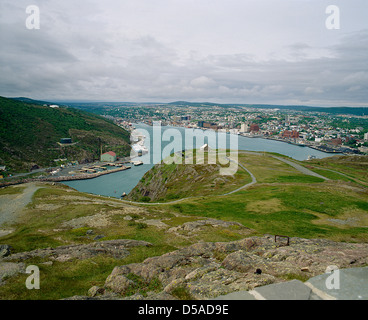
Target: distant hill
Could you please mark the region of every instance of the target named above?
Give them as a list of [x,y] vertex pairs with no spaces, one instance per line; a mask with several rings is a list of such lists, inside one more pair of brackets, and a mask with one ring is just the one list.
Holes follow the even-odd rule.
[[10,98],[10,99],[22,102],[34,104],[41,105],[50,105],[54,104],[49,102],[38,100],[36,100],[24,97],[18,97],[14,98]]
[[260,109],[279,109],[285,111],[289,110],[311,112],[319,112],[339,115],[343,114],[361,116],[368,115],[368,107],[315,107],[299,105],[282,105],[260,104],[224,104],[208,102],[198,102],[178,101],[167,103],[147,103],[125,102],[64,102],[63,104],[79,109],[88,111],[99,114],[104,114],[106,110],[120,107],[141,106],[155,105],[160,106],[169,105],[167,106],[189,107],[202,107],[209,108],[217,106],[224,108],[239,108],[244,107]]
[[[116,152],[118,156],[127,156],[130,152],[130,144],[129,133],[112,122],[97,115],[76,109],[63,107],[57,108],[51,108],[47,106],[43,106],[44,102],[31,103],[0,97],[0,165],[5,165],[13,171],[28,171],[34,164],[42,167],[55,166],[54,159],[65,158],[82,162],[88,162],[99,158],[101,144],[104,152],[111,150]],[[71,138],[74,145],[61,146],[57,143],[63,138]]]
[[264,109],[269,109],[292,110],[301,111],[316,112],[320,112],[334,114],[345,114],[362,116],[363,115],[368,115],[368,107],[316,107],[297,105],[281,105],[259,104],[219,104],[208,102],[195,102],[179,101],[169,103],[169,105],[178,106],[208,107],[219,106],[225,108],[231,108],[244,107]]

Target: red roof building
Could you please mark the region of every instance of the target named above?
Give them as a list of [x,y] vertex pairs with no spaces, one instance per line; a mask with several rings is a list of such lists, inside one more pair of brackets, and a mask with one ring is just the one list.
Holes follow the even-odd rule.
[[107,152],[101,155],[101,159],[99,159],[103,162],[115,162],[117,159],[116,153],[111,151]]
[[258,132],[260,129],[258,124],[251,124],[250,127],[250,132]]

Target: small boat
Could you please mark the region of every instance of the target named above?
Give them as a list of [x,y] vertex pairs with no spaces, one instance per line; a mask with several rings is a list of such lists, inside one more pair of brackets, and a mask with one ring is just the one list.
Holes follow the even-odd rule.
[[143,164],[143,162],[141,161],[135,161],[133,162],[134,166],[138,166]]
[[126,195],[125,191],[121,196],[122,198],[126,196]]

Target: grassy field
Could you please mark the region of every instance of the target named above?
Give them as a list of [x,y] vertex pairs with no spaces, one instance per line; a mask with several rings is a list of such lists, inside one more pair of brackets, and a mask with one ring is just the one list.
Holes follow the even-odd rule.
[[[325,170],[312,170],[332,180],[324,181],[323,179],[303,174],[292,167],[274,158],[269,154],[260,155],[256,153],[239,153],[239,162],[245,165],[255,176],[258,183],[247,189],[224,197],[208,197],[193,201],[187,200],[170,206],[167,210],[183,214],[197,215],[240,222],[246,226],[255,230],[261,234],[267,233],[310,238],[327,238],[344,241],[368,241],[368,192],[361,184],[338,173]],[[306,165],[302,162],[294,161],[301,164]]]
[[[217,218],[240,222],[247,227],[255,230],[261,234],[278,234],[310,238],[327,238],[344,241],[368,241],[368,225],[367,221],[368,211],[367,195],[358,193],[332,184],[326,184],[322,187],[309,184],[304,185],[292,185],[256,186],[229,196],[224,199],[211,197],[197,201],[185,201],[170,206],[168,210],[180,213]],[[351,226],[345,225],[347,213],[350,218],[354,217],[358,220]]]
[[323,182],[324,180],[316,177],[305,175],[289,165],[275,158],[271,154],[265,153],[263,154],[249,152],[245,153],[238,153],[238,161],[254,174],[257,179],[257,183],[270,183],[287,182],[304,183]]
[[309,161],[305,161],[304,165],[312,170],[317,172],[322,170],[327,174],[325,175],[330,175],[333,179],[346,181],[353,181],[361,185],[368,186],[368,156],[336,156],[323,159],[314,159]]
[[21,194],[25,188],[26,187],[19,186],[18,187],[14,187],[0,188],[0,196],[3,195],[4,195]]
[[[13,252],[22,252],[41,248],[54,247],[69,244],[81,244],[114,239],[131,239],[148,241],[153,245],[149,247],[136,247],[130,250],[130,255],[124,259],[118,259],[105,255],[83,260],[47,263],[51,259],[29,259],[23,263],[40,265],[42,290],[26,290],[24,284],[27,275],[18,275],[0,286],[0,299],[57,299],[69,297],[73,295],[86,295],[88,289],[94,285],[102,286],[107,277],[115,266],[136,262],[141,262],[148,257],[155,256],[201,241],[231,241],[241,239],[250,235],[276,234],[309,238],[325,238],[337,241],[360,242],[368,242],[368,193],[366,187],[354,179],[364,182],[364,178],[360,176],[359,168],[353,173],[349,172],[351,179],[340,174],[323,169],[311,168],[311,163],[297,162],[331,179],[328,181],[304,174],[287,164],[275,158],[270,154],[245,153],[239,155],[238,161],[254,174],[257,183],[247,188],[226,196],[219,196],[219,192],[230,191],[224,188],[201,193],[205,184],[192,182],[194,193],[186,193],[195,197],[176,203],[168,203],[160,205],[129,205],[118,200],[81,193],[62,185],[42,184],[42,188],[36,191],[32,201],[23,212],[16,223],[4,227],[10,227],[15,231],[0,238],[0,243],[13,246]],[[226,228],[207,225],[193,233],[183,231],[169,232],[170,228],[181,226],[185,223],[204,219],[211,218],[242,223],[244,228],[235,225]],[[235,179],[234,189],[250,181],[249,175],[241,167]],[[0,189],[0,196],[22,192],[23,186]],[[154,289],[150,284],[142,283],[142,291]],[[93,240],[96,235],[102,236],[101,240]],[[93,236],[87,234],[89,230],[93,230]],[[174,185],[170,190],[177,190]]]

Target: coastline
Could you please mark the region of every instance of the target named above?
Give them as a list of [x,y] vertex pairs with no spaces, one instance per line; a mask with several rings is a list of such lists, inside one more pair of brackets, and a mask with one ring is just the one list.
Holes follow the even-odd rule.
[[[290,141],[279,139],[280,138],[267,137],[261,134],[257,135],[245,135],[241,133],[238,134],[238,135],[245,138],[255,139],[258,138],[266,140],[271,140],[280,142],[293,145],[296,146],[305,148],[305,147],[313,149],[322,152],[330,154],[338,154],[343,155],[356,154],[352,152],[351,153],[343,152],[337,150],[331,149],[333,148],[327,147],[326,149],[319,146],[307,144],[303,144],[295,143]],[[206,131],[210,129],[199,128],[195,128],[204,131]],[[181,128],[185,129],[188,127],[182,126],[178,126]],[[215,132],[219,133],[219,130]],[[229,134],[230,133],[228,131],[227,134]]]

